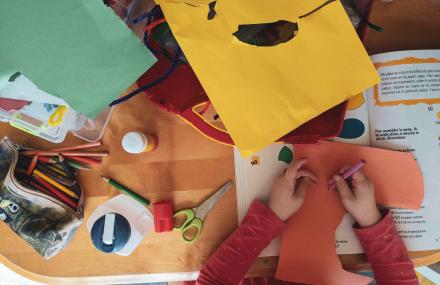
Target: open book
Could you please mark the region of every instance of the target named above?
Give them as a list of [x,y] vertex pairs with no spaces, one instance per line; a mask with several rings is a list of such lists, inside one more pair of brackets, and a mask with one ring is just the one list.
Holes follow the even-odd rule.
[[[440,249],[440,174],[440,51],[425,50],[395,52],[376,55],[371,57],[382,79],[380,84],[364,92],[350,101],[343,129],[337,141],[359,144],[413,153],[421,169],[424,178],[425,196],[421,209],[417,211],[402,209],[391,209],[399,232],[409,251]],[[290,145],[274,144],[245,160],[235,151],[235,161],[237,188],[238,219],[240,223],[255,197],[267,201],[274,180],[280,175],[286,166],[285,162],[279,160],[279,155],[284,146],[293,149]],[[362,249],[351,227],[354,221],[347,213],[336,231],[336,246],[338,254],[361,253]],[[279,255],[279,241],[275,240],[271,245],[262,252],[261,256]]]

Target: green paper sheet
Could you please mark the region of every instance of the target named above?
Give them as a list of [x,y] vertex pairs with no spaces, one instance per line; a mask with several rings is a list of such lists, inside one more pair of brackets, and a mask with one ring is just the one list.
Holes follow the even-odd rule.
[[142,43],[120,19],[114,14],[113,10],[104,5],[102,0],[40,0],[36,1],[20,0],[1,0],[0,5],[0,89],[4,87],[11,75],[20,71],[42,90],[52,95],[62,97],[73,109],[93,119],[112,101],[119,96],[147,70],[155,63],[156,59]]

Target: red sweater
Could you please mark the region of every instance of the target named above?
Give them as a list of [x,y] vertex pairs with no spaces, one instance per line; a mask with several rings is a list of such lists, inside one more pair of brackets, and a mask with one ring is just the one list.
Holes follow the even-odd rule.
[[[271,240],[281,234],[285,227],[285,223],[281,220],[264,204],[258,201],[254,201],[241,225],[216,251],[209,259],[201,271],[196,285],[245,284],[259,285],[266,284],[293,284],[269,278],[242,279],[261,251],[269,244]],[[362,229],[355,227],[354,229],[366,253],[368,260],[372,265],[376,280],[378,285],[395,285],[399,284],[410,285],[419,284],[414,270],[413,263],[409,258],[406,249],[395,228],[391,214],[387,213],[379,223],[369,228]]]

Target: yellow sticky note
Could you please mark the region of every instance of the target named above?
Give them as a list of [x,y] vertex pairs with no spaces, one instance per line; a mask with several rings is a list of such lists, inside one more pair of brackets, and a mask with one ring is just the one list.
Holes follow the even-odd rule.
[[[340,2],[333,2],[305,18],[298,18],[323,4],[326,0],[216,0],[215,17],[208,21],[209,1],[198,0],[176,1],[158,0],[172,31],[236,145],[244,156],[248,156],[276,140],[326,110],[378,83],[380,79]],[[242,42],[233,35],[240,25],[257,24],[275,22],[280,20],[297,23],[298,29],[296,36],[287,42],[272,46],[256,46]]]

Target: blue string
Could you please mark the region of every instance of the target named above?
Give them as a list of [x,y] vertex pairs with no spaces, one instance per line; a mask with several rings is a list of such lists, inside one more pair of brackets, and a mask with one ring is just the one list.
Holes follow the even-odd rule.
[[133,20],[133,24],[136,24],[140,22],[146,18],[158,15],[161,11],[159,8],[158,10],[156,5],[152,10],[143,14],[139,16]]
[[162,76],[155,80],[143,86],[142,86],[128,94],[124,96],[113,101],[109,106],[114,106],[126,101],[139,94],[156,85],[162,82],[163,81],[175,70],[179,63],[179,59],[181,54],[181,51],[179,47],[176,52],[175,57],[171,66]]

